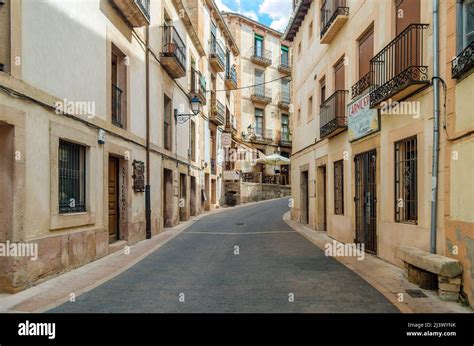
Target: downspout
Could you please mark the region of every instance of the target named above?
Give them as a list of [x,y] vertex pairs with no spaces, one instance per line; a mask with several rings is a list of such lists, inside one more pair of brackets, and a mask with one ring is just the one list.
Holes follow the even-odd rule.
[[149,86],[150,88],[149,73],[149,25],[147,25],[146,30],[146,79],[145,77],[146,85],[146,149],[146,175],[145,198],[146,220],[146,239],[151,239],[151,205],[150,168],[150,107],[149,103],[150,93]]
[[439,156],[439,117],[440,113],[439,108],[439,32],[439,0],[433,0],[433,69],[433,77],[432,81],[433,85],[433,133],[432,166],[431,193],[431,213],[430,236],[430,249],[431,253],[436,253],[437,229],[437,214],[438,178]]

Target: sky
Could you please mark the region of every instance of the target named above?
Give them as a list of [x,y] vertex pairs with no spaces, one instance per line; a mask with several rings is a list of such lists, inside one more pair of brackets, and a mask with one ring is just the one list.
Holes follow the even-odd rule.
[[221,11],[236,12],[255,20],[279,31],[284,32],[289,20],[292,10],[292,0],[215,0],[215,2]]

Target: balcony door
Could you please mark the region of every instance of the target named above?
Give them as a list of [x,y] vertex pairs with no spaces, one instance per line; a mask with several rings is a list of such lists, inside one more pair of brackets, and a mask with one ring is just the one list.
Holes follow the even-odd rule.
[[286,78],[283,78],[281,81],[282,100],[282,101],[289,104],[290,102],[290,79]]
[[256,95],[262,97],[266,96],[264,91],[265,89],[265,84],[264,86],[265,80],[265,75],[263,70],[257,70],[256,68],[255,73],[255,85]]
[[421,17],[421,0],[396,0],[396,35],[400,34],[404,29],[411,24],[416,23],[420,23]]
[[[344,57],[334,66],[334,75],[335,87],[335,91],[345,90],[345,72]],[[341,98],[336,96],[335,103],[335,111],[336,111],[335,115],[338,119],[345,115],[345,98],[341,94]]]
[[[419,66],[421,59],[420,45],[422,31],[414,29],[406,33],[402,39],[395,45],[396,63],[396,75],[404,71],[411,66]],[[396,35],[401,34],[410,24],[420,23],[421,19],[421,0],[396,0]]]

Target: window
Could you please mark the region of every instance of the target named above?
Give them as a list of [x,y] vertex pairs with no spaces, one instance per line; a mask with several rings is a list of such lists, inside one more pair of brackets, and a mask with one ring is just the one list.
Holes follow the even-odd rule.
[[256,34],[254,34],[254,55],[257,57],[263,57],[263,51],[264,47],[263,40],[263,36]]
[[289,104],[291,103],[290,92],[290,79],[288,78],[285,78],[281,79],[281,101],[283,101],[285,103]]
[[301,118],[301,109],[300,107],[297,111],[297,120],[298,122]]
[[86,212],[85,198],[86,178],[86,154],[85,156],[86,151],[84,146],[60,139],[59,144],[58,162],[59,172],[59,190],[59,213],[64,214],[69,213]]
[[313,21],[311,21],[309,25],[309,40],[311,40],[313,36]]
[[338,161],[334,162],[334,211],[335,215],[344,215],[344,208],[343,177],[343,159]]
[[417,140],[416,136],[395,143],[395,221],[398,222],[417,223]]
[[255,94],[258,96],[265,97],[265,74],[263,70],[261,70],[255,69]]
[[289,61],[289,48],[285,46],[282,45],[281,48],[281,65],[287,67],[289,67],[290,66]]
[[369,73],[370,69],[370,61],[373,57],[374,53],[374,31],[372,26],[359,40],[359,80],[362,79],[365,75]]
[[320,81],[320,103],[323,104],[326,99],[326,86],[325,77],[323,77]]
[[172,146],[172,126],[171,121],[172,117],[171,115],[172,111],[171,100],[165,93],[164,96],[164,116],[163,131],[164,141],[163,145],[166,150],[171,150]]
[[122,128],[126,128],[126,96],[127,74],[127,67],[126,56],[114,45],[112,45],[111,77],[112,100],[111,101],[111,120],[114,125]]
[[286,114],[282,114],[281,119],[281,140],[288,141],[289,141],[289,116]]
[[310,96],[308,99],[308,115],[307,119],[311,119],[313,115],[313,96]]
[[301,42],[299,42],[298,47],[298,55],[301,55],[302,47]]
[[263,137],[264,116],[264,111],[265,110],[256,108],[255,111],[255,134],[258,136]]
[[468,45],[474,42],[474,0],[464,0],[461,5],[462,9],[457,13],[457,19],[458,25],[457,36],[458,34],[457,43],[457,54],[461,53]]

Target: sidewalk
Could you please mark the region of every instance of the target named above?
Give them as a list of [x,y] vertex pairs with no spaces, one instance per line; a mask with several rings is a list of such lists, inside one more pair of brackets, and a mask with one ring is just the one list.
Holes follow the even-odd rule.
[[[364,260],[358,260],[356,256],[348,257],[335,256],[334,258],[343,264],[357,274],[380,292],[403,313],[473,313],[474,311],[468,307],[463,306],[459,303],[453,302],[445,302],[438,298],[436,291],[424,290],[409,282],[404,276],[404,270],[381,259],[371,254],[365,253]],[[284,214],[284,221],[297,232],[324,251],[326,243],[331,243],[336,240],[329,237],[325,231],[316,231],[305,226],[290,219],[290,211]],[[428,297],[418,298],[412,298],[405,290],[420,290]]]
[[165,229],[151,239],[142,241],[130,246],[128,255],[123,251],[118,251],[107,256],[76,269],[52,278],[26,290],[13,294],[0,294],[0,313],[25,313],[40,313],[55,307],[69,300],[73,294],[76,298],[83,293],[87,292],[120,274],[139,262],[189,227],[194,223],[207,216],[252,205],[272,201],[270,200],[262,201],[238,205],[233,207],[224,207],[203,213],[172,228]]

